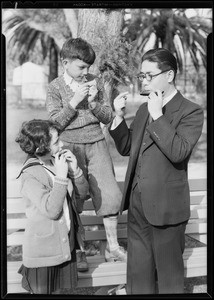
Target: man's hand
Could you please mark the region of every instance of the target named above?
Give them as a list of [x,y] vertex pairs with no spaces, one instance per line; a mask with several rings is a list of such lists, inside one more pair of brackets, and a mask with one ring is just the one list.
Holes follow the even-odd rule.
[[126,101],[128,92],[125,92],[121,93],[115,98],[113,103],[116,115],[120,117],[123,117],[125,115]]
[[162,92],[159,90],[155,91],[157,92],[151,92],[148,97],[148,110],[150,114],[154,121],[155,120],[159,118],[159,117],[163,115],[162,110],[163,100],[162,96]]

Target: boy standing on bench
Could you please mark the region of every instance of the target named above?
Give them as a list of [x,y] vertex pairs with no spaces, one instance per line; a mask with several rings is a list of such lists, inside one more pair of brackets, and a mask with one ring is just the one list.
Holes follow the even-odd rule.
[[[100,123],[109,124],[113,117],[112,109],[103,93],[103,87],[94,75],[88,73],[90,66],[94,63],[95,57],[95,53],[90,44],[80,38],[75,39],[71,38],[66,41],[63,46],[60,54],[62,63],[64,68],[64,74],[55,79],[50,83],[48,88],[46,105],[50,119],[57,122],[61,127],[63,131],[60,137],[63,142],[65,148],[71,150],[77,158],[79,166],[81,167],[89,183],[90,189],[90,193],[95,209],[97,215],[102,216],[107,238],[107,246],[105,250],[105,257],[107,261],[126,261],[127,255],[123,248],[118,244],[117,235],[117,229],[118,213],[121,205],[122,195],[115,178],[111,157],[108,151],[105,139]],[[86,260],[84,251],[80,251],[77,257],[79,257],[79,271],[87,270]]]

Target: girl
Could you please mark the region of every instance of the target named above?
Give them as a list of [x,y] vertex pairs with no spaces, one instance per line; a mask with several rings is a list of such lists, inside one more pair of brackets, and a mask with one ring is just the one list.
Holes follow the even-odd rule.
[[51,294],[62,288],[72,289],[76,287],[77,283],[76,256],[75,250],[78,245],[82,245],[82,240],[84,232],[78,213],[82,211],[83,202],[88,192],[88,184],[81,169],[77,166],[77,162],[76,158],[70,150],[62,149],[63,144],[59,139],[59,127],[53,122],[46,120],[35,120],[24,123],[16,140],[19,144],[21,148],[28,156],[20,173],[17,179],[21,174],[21,192],[26,205],[26,214],[27,220],[25,232],[25,239],[23,245],[23,264],[19,269],[18,273],[22,274],[22,286],[31,293],[40,294]]

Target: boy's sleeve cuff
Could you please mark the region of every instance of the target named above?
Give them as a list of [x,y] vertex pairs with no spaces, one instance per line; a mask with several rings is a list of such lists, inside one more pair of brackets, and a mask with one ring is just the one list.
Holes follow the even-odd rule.
[[82,169],[81,169],[78,167],[76,171],[71,173],[71,178],[75,179],[81,176],[83,173]]

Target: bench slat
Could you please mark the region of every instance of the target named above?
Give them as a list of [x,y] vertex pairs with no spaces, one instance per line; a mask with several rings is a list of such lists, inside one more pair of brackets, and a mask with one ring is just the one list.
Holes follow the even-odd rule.
[[[24,241],[24,232],[15,232],[7,236],[7,246],[15,246],[22,245]],[[85,233],[85,237],[86,241],[91,241],[102,240],[100,241],[106,240],[106,233],[104,229],[103,230],[87,231]],[[118,238],[123,239],[127,238],[127,229],[125,228],[123,229],[118,229]]]
[[[94,215],[88,215],[80,214],[82,223],[84,226],[88,226],[103,225],[103,217]],[[23,218],[23,216],[20,218],[9,218],[9,214],[8,216],[7,223],[7,229],[9,230],[13,230],[24,229],[26,225],[26,217]],[[190,220],[195,220],[206,219],[207,217],[207,210],[206,206],[191,206],[191,213]],[[119,215],[118,222],[118,224],[126,224],[127,222],[127,215],[125,212],[123,215]]]
[[[207,190],[207,179],[205,178],[191,178],[187,181],[189,182],[190,191],[202,191]],[[118,181],[118,184],[121,190],[122,191],[123,191],[124,183],[123,181]]]
[[187,234],[194,233],[198,233],[203,234],[207,233],[207,223],[203,222],[204,223],[189,223],[187,224],[185,233]]
[[[199,234],[206,235],[207,231],[207,224],[208,223],[205,222],[201,223],[188,223],[186,229],[185,233],[188,234],[197,234],[197,239],[199,239],[198,236]],[[24,240],[24,233],[23,231],[21,232],[16,232],[12,233],[7,236],[7,245],[9,246],[22,245]],[[99,230],[86,231],[86,239],[87,241],[100,240],[105,240],[106,238],[106,234],[104,228],[103,230],[99,229]],[[127,238],[127,230],[128,229],[124,228],[122,229],[118,229],[118,238],[123,238],[121,239]]]
[[193,234],[189,234],[187,235],[193,238],[193,239],[205,244],[207,244],[207,234],[191,233]]
[[[15,197],[17,198],[12,197],[11,198],[7,198],[7,213],[23,213],[25,210],[25,206],[22,197]],[[205,191],[194,191],[196,192],[191,192],[190,197],[191,195],[191,205],[203,205],[207,203],[207,192]],[[87,211],[88,210],[94,210],[93,202],[90,198],[89,200],[85,201],[83,210]]]
[[207,178],[192,178],[188,180],[189,182],[190,191],[206,191],[207,189]]

